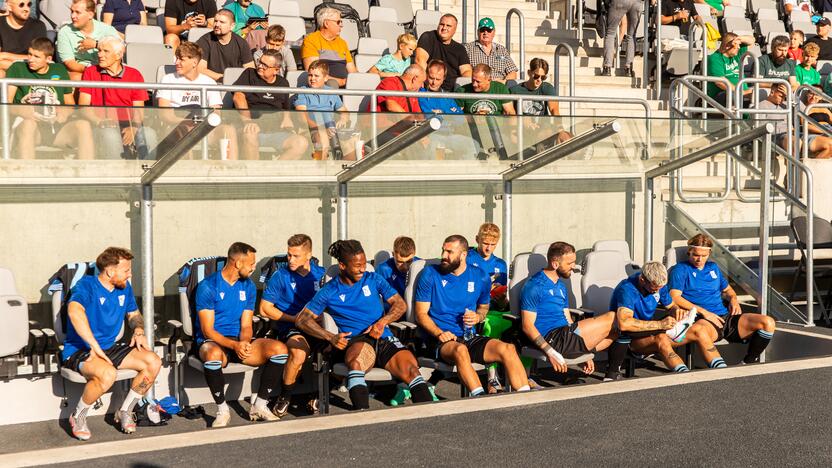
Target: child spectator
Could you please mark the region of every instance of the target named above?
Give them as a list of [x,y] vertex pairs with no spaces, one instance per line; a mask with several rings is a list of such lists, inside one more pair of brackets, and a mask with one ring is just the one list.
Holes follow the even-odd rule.
[[297,65],[291,49],[285,42],[285,28],[278,24],[269,27],[266,33],[266,44],[264,48],[258,49],[252,51],[255,62],[258,62],[264,51],[269,50],[273,50],[278,52],[282,58],[279,74],[285,78],[288,71],[293,71],[297,70]]
[[820,49],[818,45],[814,43],[808,43],[803,46],[802,53],[803,59],[795,69],[795,75],[799,84],[819,85],[821,78],[819,73],[815,67],[816,66]]
[[803,31],[799,30],[794,30],[790,35],[790,44],[788,52],[788,57],[794,60],[799,65],[802,61],[804,52],[801,48],[803,45],[805,37]]
[[379,74],[382,77],[401,76],[404,71],[411,63],[411,58],[417,46],[417,41],[416,37],[408,33],[400,35],[397,39],[397,52],[385,55],[372,67],[367,72]]

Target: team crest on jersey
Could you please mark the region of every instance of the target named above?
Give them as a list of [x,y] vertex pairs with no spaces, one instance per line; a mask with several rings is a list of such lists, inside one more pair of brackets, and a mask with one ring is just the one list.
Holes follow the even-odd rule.
[[443,280],[445,279],[441,280],[442,286],[445,287],[447,283],[447,280]]
[[371,292],[369,286],[366,285],[362,287],[362,290],[365,297],[369,297],[371,294]]
[[320,287],[320,283],[316,281],[314,284],[314,291],[319,291],[321,286]]
[[494,273],[500,273],[500,269],[499,267],[495,267],[494,269]]
[[552,289],[549,289],[548,291],[550,295],[550,296],[554,296],[554,293]]
[[660,292],[656,292],[652,294],[652,296],[658,303],[660,299]]
[[717,275],[716,271],[712,271],[714,270],[710,271],[710,275],[713,279],[717,279]]
[[345,300],[345,294],[340,294],[339,297],[342,302],[346,301]]
[[695,272],[696,271],[692,272],[693,277],[695,278],[697,277],[697,273]]
[[477,263],[472,263],[473,266],[478,267],[479,267],[479,264]]
[[470,292],[474,292],[475,288],[475,283],[473,282],[468,282],[468,286],[467,291]]
[[224,292],[220,292],[219,295],[221,300],[225,299],[224,298]]
[[119,306],[124,306],[125,300],[125,296],[123,295],[119,295],[118,298]]
[[241,301],[245,301],[246,299],[246,295],[245,291],[239,291],[239,300]]
[[291,283],[290,284],[290,285],[293,291],[296,289],[296,284],[297,283],[293,282]]
[[105,299],[104,297],[100,297],[99,300],[101,305],[103,305],[105,303]]

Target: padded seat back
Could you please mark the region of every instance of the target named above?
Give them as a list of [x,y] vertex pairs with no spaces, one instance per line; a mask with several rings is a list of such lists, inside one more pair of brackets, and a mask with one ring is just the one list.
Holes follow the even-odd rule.
[[416,286],[423,270],[428,265],[436,265],[440,263],[440,259],[433,258],[435,259],[424,259],[414,260],[411,265],[408,274],[404,298],[407,308],[405,316],[405,320],[416,324],[415,317],[414,299]]
[[0,357],[16,354],[27,345],[29,336],[28,311],[28,306],[24,298],[18,293],[12,272],[5,268],[0,268],[0,316],[3,320],[3,325],[0,329]]
[[156,44],[137,42],[128,44],[126,48],[125,63],[139,71],[147,82],[154,82],[157,76],[159,67],[167,65],[174,65],[175,61],[174,51],[169,47],[160,43]]
[[126,26],[125,33],[125,41],[127,44],[136,43],[163,44],[163,32],[161,27],[154,25],[144,25],[130,24]]
[[[812,241],[815,246],[822,244],[832,243],[832,224],[824,219],[817,216],[813,216],[813,237]],[[790,223],[796,241],[801,248],[805,248],[808,241],[808,224],[806,216],[799,216],[793,218]]]
[[393,255],[390,250],[381,250],[375,254],[373,264],[375,268],[389,260]]
[[627,262],[620,253],[611,251],[588,252],[585,261],[585,266],[581,280],[581,288],[583,300],[583,307],[591,310],[598,314],[609,311],[609,305],[614,290],[620,281],[627,278],[626,269]]
[[538,272],[546,268],[547,264],[546,257],[542,255],[534,253],[523,253],[516,256],[513,261],[511,267],[508,285],[508,292],[510,303],[510,310],[512,314],[519,315],[520,309],[521,294],[524,286],[527,280]]
[[188,336],[193,336],[193,322],[196,315],[195,304],[195,297],[198,285],[208,276],[222,269],[226,262],[226,257],[216,256],[214,257],[202,257],[194,258],[185,263],[177,272],[179,279],[180,318],[183,328],[183,332]]
[[687,260],[687,246],[681,246],[677,247],[672,247],[667,250],[664,257],[663,262],[665,266],[668,270],[676,264]]
[[532,250],[532,253],[538,254],[543,256],[546,257],[548,253],[548,250],[551,244],[551,242],[548,242],[544,243],[539,243],[534,246]]
[[629,245],[626,240],[600,240],[593,243],[592,251],[613,251],[618,252],[628,261],[632,261]]
[[51,307],[53,324],[53,328],[56,334],[56,338],[59,343],[63,342],[67,325],[66,305],[69,299],[71,289],[75,286],[78,281],[87,275],[93,275],[97,274],[95,262],[73,262],[62,265],[59,269],[49,280],[48,293],[52,296]]

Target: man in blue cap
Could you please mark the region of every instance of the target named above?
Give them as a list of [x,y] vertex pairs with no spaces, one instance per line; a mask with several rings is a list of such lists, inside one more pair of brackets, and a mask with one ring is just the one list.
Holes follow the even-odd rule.
[[478,22],[477,36],[476,40],[464,45],[472,67],[483,63],[488,65],[492,69],[491,79],[505,84],[507,80],[516,80],[518,69],[511,57],[508,50],[502,45],[493,42],[495,35],[495,26],[494,22],[491,18],[485,17]]

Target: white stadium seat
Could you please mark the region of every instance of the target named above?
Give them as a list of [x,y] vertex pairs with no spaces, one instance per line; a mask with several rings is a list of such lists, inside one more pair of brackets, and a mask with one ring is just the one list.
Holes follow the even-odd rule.
[[193,28],[188,31],[187,41],[191,42],[195,42],[204,35],[210,33],[212,30],[209,28]]
[[268,16],[298,17],[301,17],[301,12],[299,4],[297,1],[285,0],[276,0],[269,3],[268,11],[266,10]]
[[583,307],[599,314],[609,311],[609,306],[613,291],[620,281],[627,277],[626,268],[627,261],[620,253],[612,251],[589,252],[584,262],[585,266],[581,280],[581,286],[583,298]]
[[414,17],[414,13],[411,0],[379,0],[379,6],[382,7],[393,8],[396,12],[396,22],[402,24],[409,24],[413,22]]
[[[363,37],[359,39],[357,53],[359,54],[374,55],[381,56],[387,53],[389,54],[387,40],[369,37]],[[391,52],[395,52],[395,48],[394,50]]]
[[175,60],[174,51],[169,47],[161,43],[156,44],[138,43],[132,43],[127,45],[125,57],[125,63],[130,66],[140,71],[146,82],[153,83],[157,76],[158,69],[161,66],[174,64]]
[[125,32],[125,41],[127,44],[136,43],[163,44],[163,31],[159,26],[151,25],[132,25],[127,25]]
[[358,72],[363,73],[367,73],[370,68],[376,64],[381,57],[380,55],[374,55],[358,54],[354,56],[354,61]]
[[443,13],[439,11],[431,10],[417,10],[415,14],[414,27],[417,38],[421,36],[424,32],[431,30],[435,30]]
[[[375,90],[381,80],[380,75],[373,73],[351,73],[347,76],[346,89],[357,90]],[[357,112],[366,109],[370,100],[370,96],[343,96],[343,103],[350,112]]]
[[273,25],[278,24],[284,27],[285,31],[285,40],[288,42],[296,42],[301,41],[306,34],[306,27],[303,19],[297,16],[292,17],[290,16],[269,16],[268,21],[270,26]]

